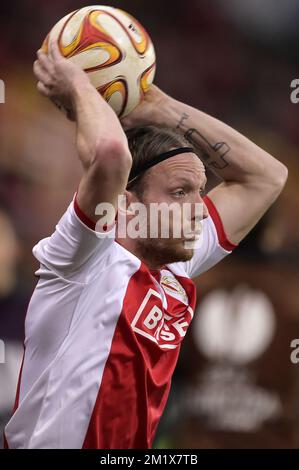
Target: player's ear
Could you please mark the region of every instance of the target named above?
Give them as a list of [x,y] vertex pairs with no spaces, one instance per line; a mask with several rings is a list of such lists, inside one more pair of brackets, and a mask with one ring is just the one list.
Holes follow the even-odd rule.
[[128,207],[131,203],[136,202],[140,202],[135,192],[130,190],[128,190],[126,189],[124,193],[125,196],[127,201],[128,201]]
[[126,213],[126,215],[134,215],[135,213],[131,210],[130,209],[130,205],[133,203],[139,202],[137,197],[134,192],[127,190],[125,190],[123,195],[121,198],[121,202],[118,211],[121,211],[123,214]]

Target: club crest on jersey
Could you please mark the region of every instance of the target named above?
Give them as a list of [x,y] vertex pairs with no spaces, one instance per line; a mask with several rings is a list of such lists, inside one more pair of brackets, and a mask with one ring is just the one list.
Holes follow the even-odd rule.
[[162,349],[176,349],[184,337],[193,317],[193,310],[188,304],[181,314],[174,317],[166,313],[162,305],[163,301],[162,297],[158,292],[151,288],[147,292],[131,324],[133,331],[147,338],[157,344]]
[[161,278],[160,283],[166,292],[171,296],[182,302],[186,305],[188,305],[188,298],[185,290],[175,277],[173,274],[168,271],[162,269],[161,274]]

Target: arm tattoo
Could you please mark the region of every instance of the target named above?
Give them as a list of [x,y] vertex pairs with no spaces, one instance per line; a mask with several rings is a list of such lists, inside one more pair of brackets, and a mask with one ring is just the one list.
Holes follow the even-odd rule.
[[[225,142],[217,142],[216,144],[212,145],[203,135],[199,133],[197,129],[191,128],[184,133],[185,137],[192,145],[198,152],[200,157],[204,163],[208,166],[213,167],[217,170],[221,170],[228,166],[229,164],[226,158],[228,153],[232,148]],[[177,129],[182,127],[183,122],[189,118],[189,114],[183,113],[181,118],[177,126]]]
[[183,122],[189,118],[189,115],[185,113],[183,113],[181,118],[176,128],[176,129],[180,129],[178,128],[182,127]]
[[[231,149],[227,143],[223,142],[218,142],[213,145],[201,134],[195,129],[189,129],[184,135],[187,140],[198,150],[200,155],[208,166],[212,166],[216,169],[221,170],[229,165],[228,161],[224,158],[228,153]],[[205,145],[210,151],[205,149],[203,146],[198,143],[199,140],[204,141]]]

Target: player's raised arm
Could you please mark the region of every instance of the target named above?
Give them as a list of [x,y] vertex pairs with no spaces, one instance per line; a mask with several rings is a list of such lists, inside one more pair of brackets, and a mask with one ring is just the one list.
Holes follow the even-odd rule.
[[171,98],[153,85],[144,101],[133,113],[123,120],[123,126],[128,127],[144,124],[159,124],[178,129],[183,133],[196,149],[204,164],[222,178],[223,182],[209,192],[208,196],[212,200],[220,215],[228,239],[235,244],[239,243],[255,225],[276,199],[284,187],[288,174],[286,166],[235,130],[222,122],[192,107]]
[[98,203],[105,202],[110,203],[117,207],[117,197],[124,191],[131,166],[132,160],[128,147],[126,137],[115,113],[91,84],[86,74],[77,66],[60,54],[56,41],[49,44],[49,51],[48,55],[38,50],[38,59],[34,64],[34,71],[38,81],[37,88],[43,95],[49,97],[57,106],[66,110],[69,118],[76,121],[77,131],[77,149],[85,171],[78,190],[77,201],[80,207],[89,218],[95,220],[95,208]]

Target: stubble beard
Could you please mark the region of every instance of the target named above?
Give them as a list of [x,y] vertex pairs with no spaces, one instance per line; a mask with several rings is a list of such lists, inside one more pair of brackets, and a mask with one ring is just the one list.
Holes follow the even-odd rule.
[[150,265],[162,266],[166,264],[169,264],[177,262],[188,261],[193,257],[194,253],[194,249],[183,247],[184,241],[181,240],[174,243],[173,239],[141,239],[137,240],[137,245],[138,253],[141,259],[148,261]]
[[[150,265],[161,266],[177,262],[182,262],[191,260],[194,254],[194,249],[185,247],[186,240],[171,237],[171,233],[169,238],[151,238],[150,223],[148,220],[147,227],[147,238],[136,239],[136,244],[138,255],[139,257]],[[149,213],[149,203],[142,198],[139,200],[148,207],[147,217]],[[159,221],[159,229],[161,234],[161,218]]]

